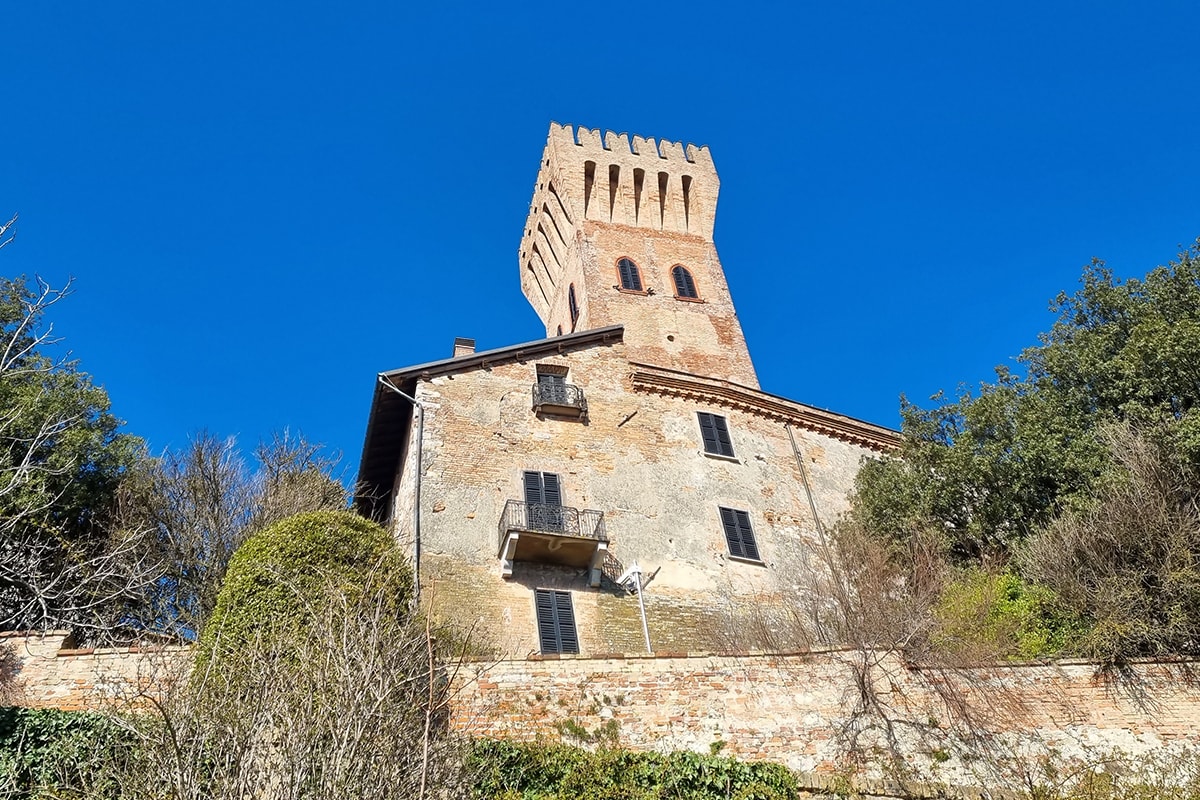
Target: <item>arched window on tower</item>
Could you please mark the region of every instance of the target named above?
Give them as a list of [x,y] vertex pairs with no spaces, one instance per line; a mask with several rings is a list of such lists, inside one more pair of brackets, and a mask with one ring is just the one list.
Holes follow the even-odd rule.
[[699,299],[694,280],[692,275],[686,268],[681,265],[677,265],[672,268],[672,276],[675,288],[677,298],[686,299]]
[[627,258],[623,258],[618,261],[618,268],[621,288],[625,290],[640,292],[643,290],[639,269],[633,261]]
[[572,283],[569,287],[568,296],[569,310],[571,326],[572,331],[574,331],[579,315],[579,311],[574,286]]

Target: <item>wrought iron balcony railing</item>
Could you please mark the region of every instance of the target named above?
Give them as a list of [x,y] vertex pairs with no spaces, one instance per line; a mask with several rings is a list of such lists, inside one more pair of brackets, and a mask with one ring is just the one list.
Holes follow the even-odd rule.
[[582,389],[576,385],[564,383],[544,383],[540,382],[534,384],[532,388],[533,406],[535,410],[547,409],[572,413],[576,413],[582,416],[587,414],[587,403]]
[[505,504],[499,524],[499,539],[502,544],[511,532],[531,532],[607,542],[602,511],[574,508],[547,504],[508,500]]

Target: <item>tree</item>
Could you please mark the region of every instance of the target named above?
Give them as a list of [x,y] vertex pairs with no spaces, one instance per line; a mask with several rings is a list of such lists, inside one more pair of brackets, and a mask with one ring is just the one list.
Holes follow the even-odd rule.
[[1063,512],[1085,508],[1118,469],[1101,433],[1107,424],[1126,422],[1140,426],[1158,425],[1187,462],[1200,464],[1200,255],[1200,240],[1170,264],[1153,270],[1143,279],[1119,280],[1098,260],[1085,269],[1079,292],[1059,295],[1052,306],[1059,318],[1038,344],[1020,354],[1027,373],[1018,376],[999,366],[996,380],[929,410],[902,402],[903,444],[898,456],[867,464],[859,475],[854,513],[869,531],[892,541],[906,540],[918,527],[945,535],[950,553],[961,562],[1006,560],[1013,546]]
[[74,362],[50,355],[57,340],[44,316],[68,294],[70,286],[55,290],[40,279],[0,279],[0,627],[34,629],[60,625],[86,631],[108,630],[118,623],[122,609],[154,576],[154,565],[140,550],[136,532],[121,531],[112,525],[116,488],[139,454],[139,440],[120,431],[121,422],[110,413],[109,398]]
[[[1141,279],[1119,280],[1098,260],[1085,269],[1080,290],[1055,298],[1056,323],[1019,357],[1027,372],[1018,376],[998,367],[997,380],[929,410],[903,403],[903,445],[899,455],[866,464],[858,476],[851,512],[841,529],[859,531],[888,546],[901,571],[914,542],[940,541],[944,554],[963,571],[945,581],[924,625],[932,640],[967,642],[977,633],[969,619],[986,620],[992,632],[1015,631],[1021,642],[990,643],[995,653],[1066,646],[1115,666],[1133,656],[1200,652],[1200,528],[1200,240],[1168,265],[1154,269]],[[919,585],[910,574],[904,585]]]
[[348,491],[331,476],[337,468],[337,459],[324,454],[321,447],[286,433],[277,434],[256,448],[253,462],[247,463],[234,439],[223,439],[202,430],[182,451],[169,451],[156,458],[145,458],[126,477],[121,490],[122,517],[126,526],[149,531],[147,547],[161,566],[162,576],[132,613],[144,628],[174,632],[188,639],[200,631],[216,605],[217,596],[232,554],[254,533],[286,517],[309,511],[340,511],[348,507]]

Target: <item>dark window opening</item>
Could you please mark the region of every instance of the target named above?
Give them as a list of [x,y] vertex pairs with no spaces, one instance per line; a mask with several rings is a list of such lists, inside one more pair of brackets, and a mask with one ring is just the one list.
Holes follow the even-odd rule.
[[574,618],[570,592],[545,589],[535,589],[535,602],[540,650],[542,654],[567,653],[579,654],[578,636]]
[[642,291],[642,284],[638,267],[634,262],[627,258],[621,258],[618,263],[618,268],[620,277],[621,287],[626,290],[635,291]]
[[572,331],[574,331],[579,315],[579,311],[574,287],[572,283],[569,287],[568,298],[570,319]]
[[562,336],[563,334],[563,329],[561,325],[560,325],[558,326],[557,327],[557,331],[556,335],[558,336]]
[[687,269],[680,264],[672,268],[672,276],[674,283],[677,297],[683,298],[698,299],[698,294],[693,277]]
[[759,562],[760,558],[751,526],[748,512],[740,510],[719,507],[720,515],[730,555]]
[[734,451],[725,417],[698,411],[698,418],[701,431],[703,446],[706,453],[729,457],[734,457]]

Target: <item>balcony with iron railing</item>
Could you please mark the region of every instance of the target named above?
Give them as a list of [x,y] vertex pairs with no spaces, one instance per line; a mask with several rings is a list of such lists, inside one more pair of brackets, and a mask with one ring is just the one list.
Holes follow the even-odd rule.
[[577,416],[581,418],[587,416],[587,402],[582,389],[576,385],[559,382],[540,382],[533,384],[532,391],[533,407],[535,411],[560,415]]
[[564,506],[508,500],[504,506],[498,527],[499,539],[499,556],[502,562],[503,577],[511,577],[514,562],[529,562],[591,569],[592,576],[589,582],[597,586],[608,545],[603,512],[589,509],[581,510]]

